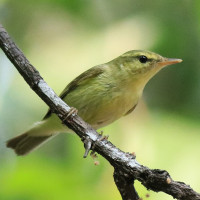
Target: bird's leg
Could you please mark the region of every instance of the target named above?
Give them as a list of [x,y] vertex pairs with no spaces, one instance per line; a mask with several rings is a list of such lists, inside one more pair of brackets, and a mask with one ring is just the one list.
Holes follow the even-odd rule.
[[76,108],[72,107],[71,107],[69,112],[66,117],[68,118],[68,117],[76,115],[78,112],[78,110]]
[[78,113],[78,110],[76,108],[72,107],[70,107],[70,109],[68,113],[64,119],[63,121],[67,120],[69,117],[74,116]]

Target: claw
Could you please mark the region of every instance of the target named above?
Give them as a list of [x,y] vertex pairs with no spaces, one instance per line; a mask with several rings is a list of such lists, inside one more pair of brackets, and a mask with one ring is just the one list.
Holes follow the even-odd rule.
[[64,119],[63,121],[67,120],[69,117],[74,116],[78,113],[78,110],[76,108],[72,107],[71,107],[68,113]]
[[69,112],[66,117],[68,118],[68,117],[76,115],[78,112],[78,110],[76,108],[72,107],[71,107]]

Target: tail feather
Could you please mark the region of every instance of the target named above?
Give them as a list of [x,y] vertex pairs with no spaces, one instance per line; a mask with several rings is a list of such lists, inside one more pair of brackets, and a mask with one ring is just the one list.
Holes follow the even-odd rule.
[[7,147],[11,148],[15,151],[17,155],[25,155],[32,151],[33,150],[38,147],[45,142],[57,135],[61,132],[65,131],[65,132],[69,130],[61,124],[60,120],[56,115],[52,114],[51,117],[45,120],[40,121],[34,124],[33,125],[31,128],[24,133],[11,139],[7,141]]
[[44,142],[51,138],[52,137],[51,135],[47,136],[31,136],[26,133],[24,133],[7,141],[7,147],[14,149],[17,155],[25,155],[27,154],[33,150]]

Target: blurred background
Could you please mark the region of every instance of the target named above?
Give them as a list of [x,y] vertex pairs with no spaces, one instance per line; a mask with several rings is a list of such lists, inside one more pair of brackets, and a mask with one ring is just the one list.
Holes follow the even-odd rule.
[[[196,0],[141,1],[133,0],[39,0],[0,0],[0,21],[31,62],[40,72],[49,85],[59,94],[70,81],[82,72],[91,67],[108,61],[129,50],[136,49],[145,49],[154,51],[164,56],[182,58],[183,63],[165,68],[152,79],[145,88],[143,98],[134,112],[103,129],[105,134],[110,134],[109,140],[121,149],[127,152],[136,152],[137,159],[140,163],[149,167],[167,170],[175,180],[186,182],[196,191],[200,192],[199,172],[200,158],[200,68],[199,54],[200,50],[200,1]],[[76,135],[62,134],[39,149],[25,157],[17,157],[12,150],[5,148],[5,141],[28,129],[32,124],[43,117],[48,108],[30,88],[1,51],[0,52],[0,178],[1,182],[0,191],[0,200],[36,200],[45,199],[52,200],[71,199],[75,200],[94,199],[98,200],[107,199],[121,200],[112,178],[113,170],[109,163],[99,156],[100,165],[95,167],[93,158],[82,159],[84,149],[82,143]],[[135,185],[140,196],[145,199],[146,194],[150,194],[149,200],[173,200],[167,194],[148,191],[137,181]]]

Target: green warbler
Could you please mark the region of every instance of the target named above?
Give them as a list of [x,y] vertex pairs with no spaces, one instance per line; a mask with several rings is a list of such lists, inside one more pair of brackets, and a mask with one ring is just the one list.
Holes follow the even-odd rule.
[[[166,58],[155,53],[143,50],[133,50],[127,52],[111,61],[110,62],[93,67],[81,74],[70,83],[69,83],[60,96],[68,105],[78,109],[78,114],[95,129],[98,129],[105,126],[126,115],[132,112],[138,103],[146,84],[157,72],[165,66],[182,62],[182,59]],[[13,148],[18,155],[25,155],[49,139],[61,132],[73,132],[67,126],[63,125],[58,117],[49,110],[43,119],[43,120],[34,124],[28,131],[18,136],[11,139],[7,142],[7,147]]]

